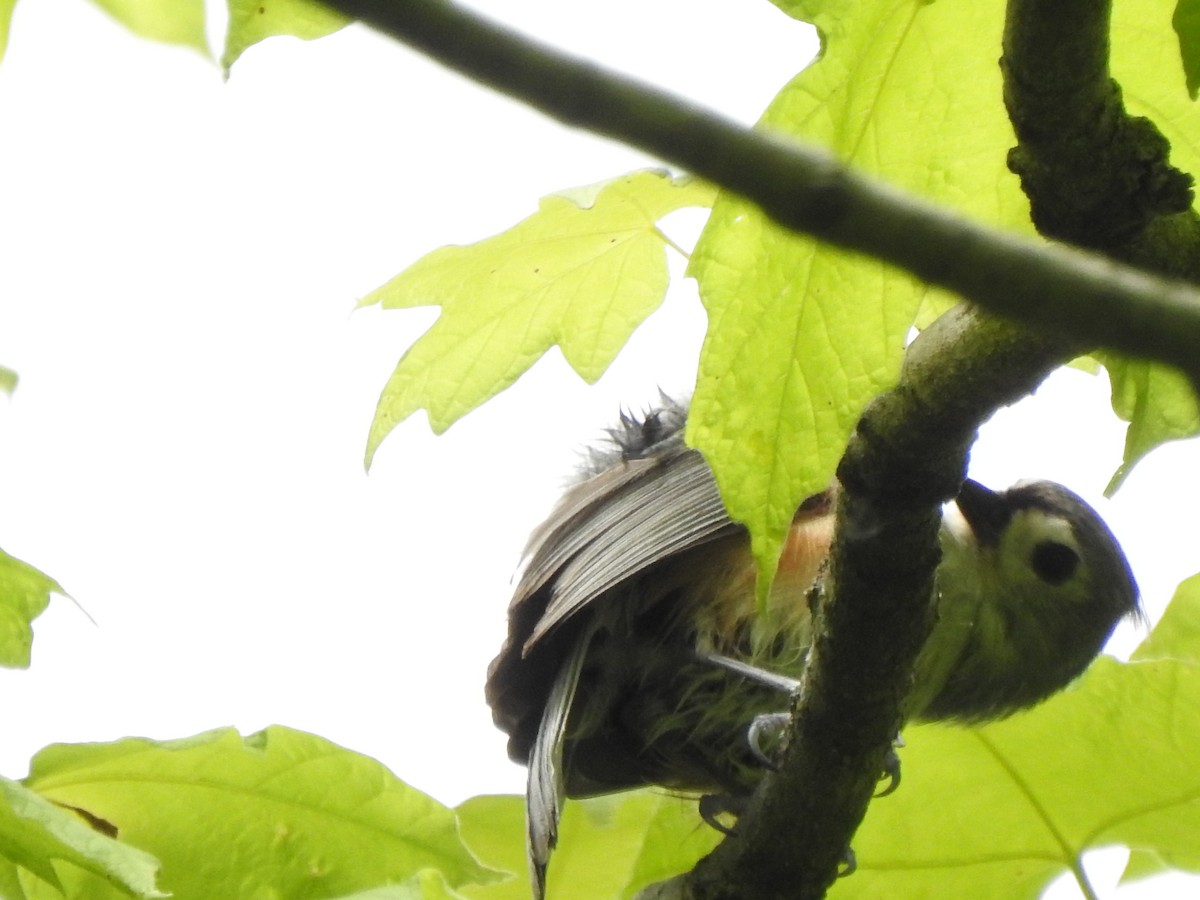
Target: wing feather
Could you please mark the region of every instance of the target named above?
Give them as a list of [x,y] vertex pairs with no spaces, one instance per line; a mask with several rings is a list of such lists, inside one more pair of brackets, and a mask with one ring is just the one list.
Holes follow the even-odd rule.
[[568,659],[555,677],[530,754],[528,769],[526,800],[526,824],[527,854],[535,900],[544,898],[546,871],[551,854],[557,843],[560,814],[565,793],[565,780],[563,751],[566,725],[593,630],[589,629],[576,643]]
[[681,447],[663,458],[632,460],[593,477],[572,491],[536,536],[527,567],[513,601],[518,603],[552,580],[549,599],[534,628],[522,645],[522,654],[607,591],[665,559],[741,529],[728,516],[709,467],[698,452]]

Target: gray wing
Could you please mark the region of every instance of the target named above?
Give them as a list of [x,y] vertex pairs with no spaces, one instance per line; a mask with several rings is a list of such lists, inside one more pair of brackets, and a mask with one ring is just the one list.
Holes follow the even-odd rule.
[[580,615],[594,602],[626,580],[668,558],[741,529],[727,515],[710,469],[700,455],[675,439],[654,446],[652,454],[632,459],[618,459],[568,491],[545,522],[533,533],[525,552],[526,563],[509,609],[509,636],[489,671],[487,694],[497,724],[510,734],[510,756],[529,765],[527,792],[527,845],[534,898],[544,896],[546,866],[557,839],[558,818],[564,792],[563,745],[571,705],[595,629],[590,617]]
[[520,646],[523,656],[539,641],[594,600],[623,581],[669,557],[738,530],[726,511],[710,468],[699,453],[679,445],[661,456],[625,461],[585,481],[569,492],[547,521],[533,535],[526,552],[528,562],[514,596],[513,605],[524,602],[548,583],[550,595],[535,627]]
[[607,591],[668,557],[741,530],[727,515],[709,467],[701,455],[675,439],[657,444],[649,454],[631,459],[615,458],[608,466],[570,489],[531,538],[525,553],[526,562],[509,607],[509,636],[489,668],[486,693],[496,724],[510,736],[509,753],[515,761],[526,762],[551,687],[572,649],[563,644],[578,636],[585,623],[580,614]]

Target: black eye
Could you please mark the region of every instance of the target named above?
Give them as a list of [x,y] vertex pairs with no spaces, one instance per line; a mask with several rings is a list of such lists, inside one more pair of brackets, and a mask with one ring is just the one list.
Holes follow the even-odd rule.
[[1051,585],[1063,584],[1075,574],[1079,563],[1079,556],[1073,549],[1063,544],[1051,541],[1044,541],[1035,546],[1031,559],[1032,568],[1039,578]]

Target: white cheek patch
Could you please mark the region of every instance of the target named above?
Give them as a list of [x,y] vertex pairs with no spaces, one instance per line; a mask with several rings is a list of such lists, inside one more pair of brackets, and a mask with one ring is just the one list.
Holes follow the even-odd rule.
[[1025,509],[1017,512],[1013,517],[1008,529],[1019,546],[1032,547],[1043,542],[1050,541],[1061,544],[1078,551],[1079,547],[1071,523],[1061,516],[1049,514],[1039,509]]
[[1004,537],[1002,549],[1003,567],[1007,573],[1006,577],[1014,583],[1036,578],[1039,590],[1068,591],[1068,595],[1074,595],[1084,572],[1084,566],[1075,566],[1061,579],[1053,579],[1039,573],[1039,567],[1035,560],[1039,545],[1054,544],[1067,548],[1082,560],[1080,547],[1071,524],[1067,519],[1040,509],[1031,508],[1018,511],[1013,517]]

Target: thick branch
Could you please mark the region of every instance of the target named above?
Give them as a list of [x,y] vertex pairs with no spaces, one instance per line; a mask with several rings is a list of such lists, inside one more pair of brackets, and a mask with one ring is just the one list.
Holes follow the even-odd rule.
[[1008,6],[1002,62],[1005,102],[1020,144],[1009,153],[1010,168],[1019,175],[1030,202],[1033,220],[1043,235],[1104,252],[1144,269],[1200,282],[1200,220],[1192,209],[1192,177],[1169,165],[1169,144],[1151,121],[1126,114],[1119,86],[1111,80],[1108,67],[1110,3],[1099,0],[1012,0]]
[[[836,868],[838,843],[853,833],[865,811],[883,747],[900,720],[901,687],[929,631],[928,611],[937,520],[929,511],[960,481],[973,430],[995,409],[1032,389],[1072,348],[959,308],[926,331],[910,350],[899,386],[877,399],[865,413],[838,471],[845,487],[832,566],[834,590],[823,612],[785,764],[742,819],[741,840],[726,842],[692,872],[666,885],[658,896],[706,898],[742,896],[821,897]],[[1064,10],[1059,0],[1014,0],[1010,6],[1005,46],[1006,95],[1022,144],[1012,155],[1042,229],[1054,228],[1058,237],[1094,246],[1158,269],[1196,276],[1173,256],[1184,239],[1196,259],[1189,179],[1168,166],[1165,144],[1149,122],[1128,118],[1107,72],[1107,4],[1076,2],[1087,9]]]
[[866,811],[886,749],[902,723],[900,705],[915,660],[931,629],[929,600],[937,557],[938,506],[957,491],[977,427],[999,407],[1019,400],[1074,351],[1070,347],[960,305],[925,330],[909,349],[898,386],[874,400],[862,417],[838,470],[843,487],[832,565],[833,590],[824,603],[789,745],[778,775],[770,775],[739,820],[737,839],[727,840],[689,872],[645,892],[643,900],[731,900],[743,897],[790,899],[822,897],[835,876],[841,856]]
[[[836,867],[838,843],[854,833],[866,809],[883,747],[900,720],[899,691],[930,629],[928,609],[937,521],[929,512],[960,480],[975,428],[991,411],[1031,390],[1072,348],[1023,330],[982,319],[963,307],[938,321],[911,348],[900,383],[868,408],[838,470],[844,491],[832,566],[834,591],[824,610],[792,733],[793,743],[780,774],[756,797],[738,841],[727,841],[692,871],[666,886],[659,896],[710,898],[742,895],[820,897],[827,890]],[[1012,0],[1005,38],[1006,97],[1021,144],[1010,156],[1031,201],[1039,228],[1066,240],[1098,248],[1155,269],[1197,278],[1196,225],[1191,209],[1190,178],[1168,166],[1167,147],[1149,121],[1128,118],[1108,74],[1108,4],[1081,0],[1064,9],[1061,0]]]
[[745,128],[666,93],[600,69],[530,41],[441,0],[326,0],[329,6],[351,15],[488,85],[512,95],[561,120],[636,146],[689,170],[755,202],[782,225],[891,263],[927,282],[943,286],[992,311],[1041,329],[1072,335],[1084,344],[1103,346],[1175,365],[1200,381],[1200,293],[1187,284],[1162,281],[1105,259],[1021,238],[961,220],[930,205],[845,170],[826,153]]

